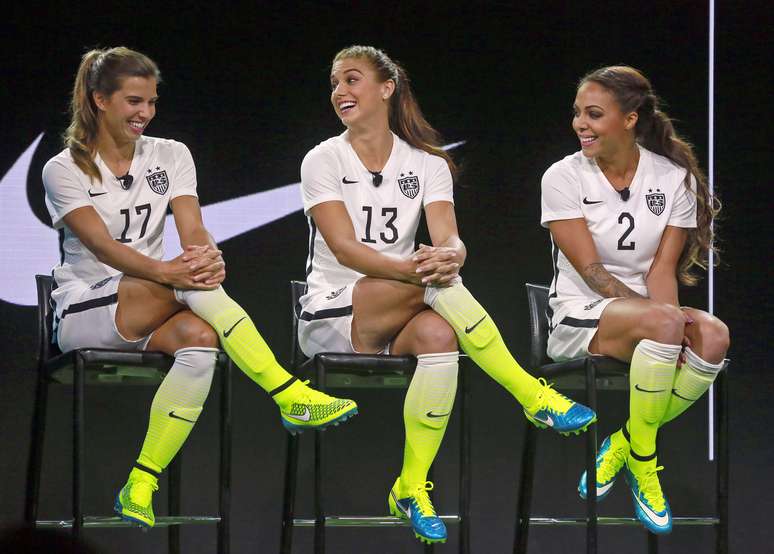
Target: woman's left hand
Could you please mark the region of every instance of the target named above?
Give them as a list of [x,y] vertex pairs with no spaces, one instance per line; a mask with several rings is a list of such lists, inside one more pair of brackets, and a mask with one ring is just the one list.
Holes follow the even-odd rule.
[[209,245],[200,246],[194,245],[187,245],[183,257],[183,261],[192,261],[191,266],[194,281],[210,286],[221,284],[225,279],[226,274],[225,269],[225,262],[222,257],[222,251],[214,248]]
[[436,247],[420,244],[419,248],[414,254],[412,259],[417,265],[417,272],[422,275],[422,283],[427,286],[449,286],[453,280],[458,277],[460,265],[458,253],[456,249],[448,247]]

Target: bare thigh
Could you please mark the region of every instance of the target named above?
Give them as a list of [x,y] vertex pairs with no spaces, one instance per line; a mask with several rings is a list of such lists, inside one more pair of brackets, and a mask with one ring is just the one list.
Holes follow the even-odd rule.
[[610,303],[603,312],[600,318],[597,332],[589,345],[590,353],[607,355],[625,361],[630,361],[635,347],[643,338],[666,344],[680,345],[683,339],[686,319],[680,308],[646,299],[620,299]]
[[384,348],[417,314],[427,309],[424,299],[425,288],[393,280],[364,277],[356,282],[353,292],[352,344],[358,352],[377,352]]
[[115,317],[117,327],[122,336],[130,340],[135,340],[146,336],[158,329],[174,314],[184,309],[183,305],[175,300],[173,289],[155,282],[124,275],[121,279],[118,290],[118,304]]

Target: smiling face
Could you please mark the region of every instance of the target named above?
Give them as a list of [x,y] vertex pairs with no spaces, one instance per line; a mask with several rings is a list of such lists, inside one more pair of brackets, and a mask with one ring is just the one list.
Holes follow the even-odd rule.
[[638,116],[636,112],[623,113],[618,103],[612,93],[598,83],[591,81],[587,81],[578,88],[573,109],[572,127],[579,138],[583,154],[588,157],[599,157],[607,159],[614,157],[617,153],[631,145],[634,141],[634,131]]
[[344,125],[349,128],[356,127],[387,126],[389,113],[389,100],[395,90],[395,84],[391,79],[380,83],[378,74],[369,61],[364,58],[344,58],[334,62],[330,76],[331,82],[331,101],[334,109]]
[[94,100],[99,112],[99,125],[100,133],[107,132],[118,145],[136,141],[141,136],[148,124],[155,117],[157,97],[157,81],[153,78],[131,76],[123,79],[120,88],[108,96],[98,92],[94,92]]

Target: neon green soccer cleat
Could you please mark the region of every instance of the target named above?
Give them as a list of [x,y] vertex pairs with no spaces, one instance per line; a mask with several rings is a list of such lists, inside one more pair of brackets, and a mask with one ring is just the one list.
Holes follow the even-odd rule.
[[122,520],[134,522],[143,527],[150,528],[154,526],[155,520],[152,504],[152,493],[158,490],[158,479],[154,476],[137,468],[133,468],[130,473],[127,482],[118,494],[115,501],[114,510]]
[[292,435],[308,429],[324,429],[330,426],[336,426],[357,414],[358,410],[357,405],[353,400],[335,398],[307,386],[308,381],[297,384],[302,386],[296,388],[299,390],[280,406],[281,417],[283,425]]

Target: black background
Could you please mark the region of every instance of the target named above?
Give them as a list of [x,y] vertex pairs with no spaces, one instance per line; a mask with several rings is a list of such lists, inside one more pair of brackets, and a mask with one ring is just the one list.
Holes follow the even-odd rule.
[[[296,182],[302,156],[317,143],[342,131],[329,103],[328,70],[334,52],[352,43],[374,44],[405,64],[426,117],[451,141],[468,141],[454,154],[464,169],[455,191],[458,222],[470,255],[463,273],[468,286],[489,310],[516,354],[527,359],[525,281],[548,282],[551,273],[547,232],[539,227],[539,180],[548,165],[579,148],[569,126],[575,81],[591,68],[623,62],[648,74],[681,132],[691,139],[705,168],[707,158],[708,6],[703,2],[519,2],[396,4],[298,2],[289,4],[152,6],[138,3],[113,7],[14,7],[2,22],[0,174],[4,174],[38,134],[45,131],[28,178],[28,194],[36,214],[47,223],[39,174],[44,162],[61,148],[58,136],[66,125],[67,96],[81,55],[88,47],[124,45],[143,51],[157,61],[164,76],[158,112],[148,134],[181,140],[191,147],[197,166],[202,205]],[[716,312],[731,327],[731,551],[764,552],[769,544],[773,454],[768,423],[774,414],[768,397],[774,383],[765,354],[769,344],[771,217],[765,166],[771,120],[770,12],[763,3],[723,4],[717,10],[715,182],[725,207],[719,226],[724,261],[716,274]],[[235,380],[233,552],[277,552],[284,436],[274,405],[241,373]],[[511,397],[479,371],[473,377],[474,466],[472,540],[475,554],[510,551],[523,416]],[[399,469],[402,452],[401,393],[356,393],[362,415],[329,435],[331,510],[341,513],[385,514],[387,491]],[[227,290],[246,308],[282,360],[290,340],[287,280],[303,277],[307,228],[300,212],[221,244],[228,269]],[[0,303],[0,336],[5,337],[0,374],[0,518],[5,524],[20,520],[34,381],[34,309]],[[140,447],[153,390],[103,388],[89,397],[87,513],[106,514]],[[712,511],[713,465],[708,462],[705,400],[662,432],[663,484],[676,516]],[[537,511],[557,515],[582,513],[575,489],[582,462],[582,440],[546,435],[541,438]],[[69,507],[69,393],[53,388],[43,477],[42,518],[64,518]],[[204,513],[215,508],[217,465],[215,398],[184,448],[184,512]],[[329,534],[330,553],[397,553],[422,551],[408,530],[333,530]],[[165,532],[89,531],[87,536],[109,553],[165,552]],[[440,512],[453,512],[456,499],[456,423],[454,419],[436,465],[434,501]],[[531,534],[531,553],[581,552],[582,529],[539,528]],[[710,529],[678,528],[661,542],[664,553],[711,552],[714,536]],[[600,552],[645,552],[645,532],[635,528],[602,529]],[[622,421],[627,399],[613,393],[602,397],[600,437]],[[204,527],[184,530],[184,552],[214,552],[214,532]],[[630,499],[623,485],[601,507],[602,514],[631,513]],[[311,510],[309,441],[302,457],[301,509]],[[680,294],[683,303],[706,308],[706,282]],[[311,532],[299,530],[295,552],[311,552]],[[449,544],[438,551],[455,551],[456,537],[452,527]],[[163,515],[163,485],[155,509]],[[2,263],[14,263],[4,251]]]

